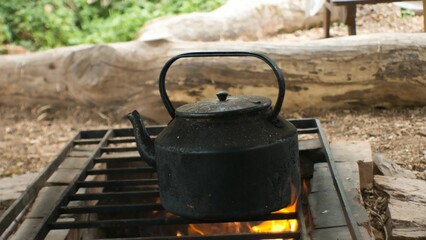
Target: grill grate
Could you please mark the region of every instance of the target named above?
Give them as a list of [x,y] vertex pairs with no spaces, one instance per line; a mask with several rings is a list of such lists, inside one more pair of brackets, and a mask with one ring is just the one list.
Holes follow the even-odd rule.
[[[143,236],[134,235],[140,233],[140,229],[159,226],[172,226],[178,229],[187,228],[188,224],[214,224],[227,222],[193,220],[176,216],[164,210],[159,201],[158,181],[156,177],[155,170],[142,162],[136,151],[132,129],[112,129],[102,130],[80,131],[40,176],[23,196],[15,202],[12,206],[0,219],[0,233],[5,232],[6,229],[35,197],[44,194],[51,199],[51,204],[35,201],[26,221],[33,220],[37,222],[21,234],[19,230],[15,235],[16,240],[25,235],[25,239],[44,239],[49,233],[63,229],[88,229],[92,228],[107,229],[123,239],[119,232],[127,232],[131,228],[135,233],[131,234],[132,239],[287,239],[309,239],[306,228],[301,204],[298,204],[296,213],[273,213],[265,216],[238,220],[242,222],[260,222],[274,220],[299,219],[299,230],[295,232],[263,233],[238,233],[216,234],[208,236],[176,236],[176,230],[172,233],[163,233],[159,236],[151,236],[150,232]],[[329,150],[328,144],[317,120],[313,119],[290,120],[297,127],[299,135],[312,134],[318,134],[326,152],[326,156],[332,170],[334,162],[328,154]],[[353,239],[362,239],[357,237],[358,231],[346,202],[340,181],[334,181],[346,218],[347,224]],[[162,130],[164,126],[147,127],[149,134],[154,137]],[[88,215],[96,213],[98,217],[94,219]],[[334,180],[338,179],[333,172]],[[124,228],[128,230],[119,230]]]

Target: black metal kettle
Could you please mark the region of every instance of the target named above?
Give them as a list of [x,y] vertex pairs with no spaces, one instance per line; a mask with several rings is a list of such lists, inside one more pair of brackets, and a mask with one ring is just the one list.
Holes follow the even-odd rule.
[[[153,142],[150,138],[137,111],[127,114],[133,126],[139,153],[151,166],[157,168],[160,190],[160,200],[164,208],[177,215],[200,219],[230,219],[251,217],[266,214],[280,209],[292,203],[300,189],[298,146],[297,131],[292,124],[278,116],[284,99],[285,91],[284,77],[276,64],[266,56],[257,53],[245,52],[195,52],[178,55],[172,58],[164,65],[159,78],[159,88],[162,100],[172,120]],[[192,57],[248,57],[259,58],[271,67],[278,81],[279,93],[273,110],[270,98],[255,96],[230,96],[225,92],[219,92],[216,99],[208,99],[184,105],[175,110],[170,101],[165,88],[165,80],[168,69],[177,59]]]

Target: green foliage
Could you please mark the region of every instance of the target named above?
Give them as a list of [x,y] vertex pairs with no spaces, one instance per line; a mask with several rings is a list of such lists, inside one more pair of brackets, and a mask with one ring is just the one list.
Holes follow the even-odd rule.
[[413,17],[415,16],[415,12],[411,10],[405,9],[401,9],[401,18],[406,18]]
[[9,28],[5,23],[4,17],[1,14],[0,17],[0,43],[10,41],[11,39],[11,33]]
[[140,28],[146,21],[162,16],[179,14],[197,11],[210,11],[221,5],[226,0],[212,0],[208,1],[202,0],[31,0],[6,0],[0,2],[0,44],[7,43],[17,44],[33,50],[86,43],[101,43],[125,41],[132,39]]
[[6,26],[10,31],[10,40],[15,43],[31,49],[35,48],[56,47],[66,45],[68,39],[81,33],[74,23],[75,20],[73,12],[60,0],[50,1],[46,0],[34,1],[16,0],[18,1],[2,1],[0,4],[0,14],[5,20],[3,26]]

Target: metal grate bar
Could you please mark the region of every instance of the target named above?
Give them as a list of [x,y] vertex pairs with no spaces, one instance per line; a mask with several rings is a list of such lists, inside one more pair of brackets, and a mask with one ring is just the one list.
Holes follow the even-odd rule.
[[140,156],[135,156],[131,157],[109,157],[95,158],[94,161],[96,163],[105,163],[117,161],[122,162],[127,162],[142,161],[142,160]]
[[298,134],[314,134],[318,132],[318,129],[316,128],[307,128],[305,129],[297,129]]
[[131,137],[125,137],[117,138],[109,139],[108,142],[113,144],[124,143],[133,143],[135,142],[135,138],[133,136]]
[[70,200],[102,200],[123,199],[129,198],[148,197],[159,197],[159,191],[135,191],[131,192],[110,192],[98,193],[76,194],[70,195]]
[[82,145],[93,144],[97,144],[103,139],[76,139],[78,140],[74,140],[73,143],[76,145]]
[[102,139],[102,141],[105,135],[106,135],[109,130],[107,129],[102,129],[100,130],[92,130],[80,131],[81,140],[82,139]]
[[[63,222],[59,222],[51,223],[50,225],[52,229],[61,229],[84,228],[118,228],[122,227],[143,226],[166,225],[194,224],[217,223],[228,223],[223,221],[205,221],[184,218],[171,215],[170,217],[164,218],[148,218],[126,219],[103,220],[101,221],[85,221]],[[297,219],[297,213],[278,213],[249,219],[244,222],[251,221],[249,222],[256,221],[283,220],[290,219]]]
[[59,210],[60,214],[73,214],[94,213],[114,212],[131,211],[145,211],[164,210],[164,209],[161,204],[127,204],[125,205],[97,205],[93,206],[71,207],[61,207]]
[[97,187],[107,187],[128,186],[149,185],[158,185],[158,179],[144,179],[140,180],[119,180],[99,181],[81,181],[77,182],[77,186],[80,187],[84,188]]
[[107,174],[105,175],[112,174],[120,174],[139,173],[152,173],[156,172],[154,168],[148,167],[140,167],[138,168],[120,168],[106,169],[102,169],[88,170],[86,171],[88,175],[98,175]]
[[137,151],[137,150],[136,146],[132,147],[103,147],[101,148],[102,152],[106,153],[119,152],[128,152]]

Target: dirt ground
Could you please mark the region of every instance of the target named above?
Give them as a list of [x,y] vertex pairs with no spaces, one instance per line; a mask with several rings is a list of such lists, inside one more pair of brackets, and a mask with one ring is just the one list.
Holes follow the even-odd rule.
[[[52,106],[42,106],[31,108],[6,107],[0,105],[0,127],[0,177],[42,170],[73,136],[79,130],[125,127],[132,127],[126,119],[113,116],[99,109],[93,109],[78,107],[63,109],[59,109]],[[416,108],[386,109],[319,110],[309,110],[283,113],[286,118],[314,117],[319,119],[326,131],[329,140],[341,139],[352,140],[366,140],[371,143],[374,152],[383,154],[393,161],[410,170],[425,171],[426,167],[426,107],[418,107]]]

